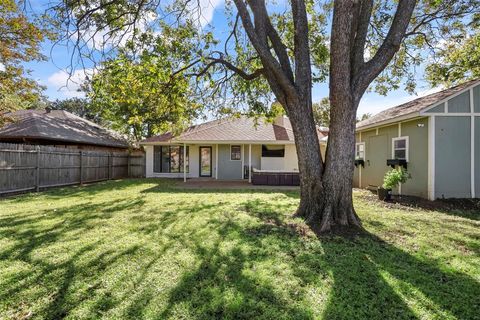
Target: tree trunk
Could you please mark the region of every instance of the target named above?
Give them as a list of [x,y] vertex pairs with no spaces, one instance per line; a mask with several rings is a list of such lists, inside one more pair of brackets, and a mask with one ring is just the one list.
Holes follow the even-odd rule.
[[291,101],[285,106],[294,132],[297,154],[300,178],[300,203],[296,214],[301,217],[307,220],[312,214],[320,211],[322,207],[321,202],[322,186],[321,182],[323,170],[323,163],[320,151],[320,146],[316,128],[313,117],[313,112],[311,106],[311,98],[297,100]]
[[331,113],[331,119],[327,154],[326,155],[323,180],[324,194],[322,215],[315,220],[320,221],[320,231],[328,231],[330,228],[338,226],[361,226],[360,221],[354,209],[352,196],[354,165],[356,112],[358,103],[353,98],[349,92],[340,92],[336,93],[331,91],[331,109],[335,111]]
[[336,99],[332,99],[334,112],[332,112],[328,147],[325,164],[322,161],[319,142],[311,108],[310,103],[306,98],[292,103],[296,103],[294,108],[290,105],[286,106],[294,130],[300,175],[300,202],[296,215],[304,218],[306,222],[322,232],[348,226],[361,226],[360,221],[353,207],[352,194],[354,163],[356,103],[349,93],[340,93]]

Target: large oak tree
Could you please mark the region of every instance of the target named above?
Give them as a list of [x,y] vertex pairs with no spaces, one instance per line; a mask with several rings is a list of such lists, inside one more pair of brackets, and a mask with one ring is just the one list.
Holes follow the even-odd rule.
[[[297,214],[323,232],[339,227],[357,227],[361,225],[352,204],[352,185],[356,114],[359,103],[366,90],[372,87],[383,93],[392,88],[398,88],[403,78],[408,90],[414,90],[416,67],[421,66],[428,48],[435,48],[441,38],[448,38],[454,30],[462,29],[468,20],[478,14],[478,2],[473,0],[401,0],[397,1],[351,0],[337,0],[318,3],[312,0],[291,0],[282,11],[265,0],[235,0],[227,3],[231,32],[224,42],[197,52],[199,57],[185,64],[178,74],[186,77],[185,69],[196,68],[190,75],[205,82],[205,77],[217,86],[232,83],[228,95],[233,102],[236,95],[244,97],[241,101],[254,102],[270,91],[290,118],[295,136],[299,164],[301,196]],[[66,28],[66,37],[75,39],[80,52],[89,45],[82,45],[81,38],[86,43],[94,39],[97,32],[110,41],[101,44],[99,51],[113,55],[112,42],[120,45],[122,37],[129,36],[134,39],[136,35],[153,26],[155,20],[181,25],[199,12],[200,2],[185,0],[177,0],[165,7],[157,0],[135,0],[85,1],[73,0],[63,3],[56,8]],[[325,160],[321,155],[312,109],[312,88],[314,81],[322,80],[326,70],[328,74],[330,93],[330,134]],[[204,85],[201,89],[210,94]]]

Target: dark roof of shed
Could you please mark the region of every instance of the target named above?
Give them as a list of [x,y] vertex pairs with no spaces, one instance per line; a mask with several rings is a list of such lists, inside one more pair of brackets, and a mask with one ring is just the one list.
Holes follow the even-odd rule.
[[358,122],[356,127],[359,129],[373,125],[381,122],[416,113],[445,99],[473,85],[480,83],[480,79],[475,79],[453,87],[422,97],[416,99],[411,101],[385,110],[365,120]]
[[96,124],[66,111],[58,110],[53,110],[49,111],[43,110],[20,110],[15,112],[6,114],[9,117],[14,119],[14,122],[8,123],[0,129],[0,139],[21,139],[25,138],[34,139],[42,139],[63,142],[84,144],[113,147],[126,148],[129,146],[128,141],[116,132],[107,129]]

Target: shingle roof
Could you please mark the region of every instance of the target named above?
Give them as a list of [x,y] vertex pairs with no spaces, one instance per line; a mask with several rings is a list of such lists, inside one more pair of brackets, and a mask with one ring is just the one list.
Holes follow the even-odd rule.
[[[293,142],[294,138],[293,131],[289,120],[285,117],[283,120],[283,125],[278,125],[261,120],[256,120],[242,116],[240,117],[233,117],[216,120],[193,126],[188,128],[179,135],[174,136],[170,133],[154,136],[141,141],[141,143],[163,142],[174,141],[266,141],[288,141]],[[328,129],[322,128],[318,130],[319,138],[326,136]]]
[[2,138],[11,139],[20,139],[24,138],[37,139],[41,139],[65,142],[85,144],[114,147],[125,148],[129,146],[128,141],[115,132],[106,129],[92,122],[65,111],[57,110],[45,111],[47,110],[20,110],[6,115],[16,121],[7,124],[0,129],[0,141]]
[[436,93],[431,94],[385,110],[368,119],[358,122],[356,127],[359,129],[366,127],[388,120],[392,120],[399,117],[417,113],[430,106],[432,106],[436,103],[445,99],[473,85],[480,83],[480,79],[476,79],[464,83]]

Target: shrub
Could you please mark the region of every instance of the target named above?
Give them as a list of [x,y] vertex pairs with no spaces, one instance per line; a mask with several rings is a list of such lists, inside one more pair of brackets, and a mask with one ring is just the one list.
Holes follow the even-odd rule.
[[390,170],[385,174],[383,183],[382,187],[385,189],[392,189],[397,186],[401,183],[405,183],[411,176],[406,170],[400,167],[400,168]]

